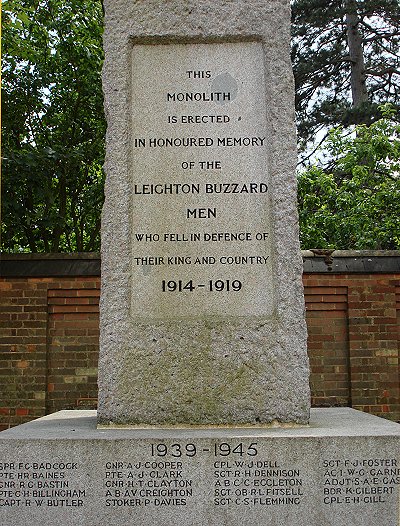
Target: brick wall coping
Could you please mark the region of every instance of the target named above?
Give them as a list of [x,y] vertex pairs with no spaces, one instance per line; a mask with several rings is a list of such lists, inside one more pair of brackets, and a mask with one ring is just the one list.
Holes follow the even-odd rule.
[[351,273],[400,273],[400,251],[388,251],[378,250],[374,251],[358,250],[331,250],[312,249],[302,251],[304,273],[342,273],[346,274]]
[[0,253],[0,277],[47,277],[78,276],[100,276],[100,253],[32,253],[10,254]]
[[[83,276],[100,276],[100,253],[36,253],[0,254],[0,277],[38,277]],[[327,250],[313,249],[302,251],[305,273],[343,273],[347,274],[356,273],[400,273],[400,251],[365,251]]]

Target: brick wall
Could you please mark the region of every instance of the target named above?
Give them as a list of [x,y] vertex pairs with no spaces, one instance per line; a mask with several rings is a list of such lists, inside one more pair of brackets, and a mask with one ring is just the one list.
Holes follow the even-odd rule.
[[42,278],[0,278],[0,430],[62,409],[85,408],[92,408],[96,407],[97,387],[97,370],[99,327],[99,308],[100,280],[98,276],[66,278],[62,277]]
[[[96,408],[98,340],[99,327],[98,310],[100,287],[100,269],[97,255],[32,255],[2,256],[0,271],[0,430],[19,424],[61,409]],[[312,405],[317,406],[349,406],[400,422],[399,330],[400,312],[400,254],[380,253],[339,253],[318,255],[307,252],[304,256],[304,279],[311,373]]]
[[400,277],[392,274],[355,274],[321,275],[305,274],[304,279],[309,339],[308,345],[311,371],[312,402],[314,406],[345,405],[380,416],[400,421],[399,329],[399,309]]
[[48,331],[47,335],[48,351],[48,369],[46,407],[46,414],[63,409],[96,407],[97,387],[97,374],[99,327],[99,307],[100,285],[98,279],[88,278],[86,280],[62,281],[58,285],[62,288],[48,288]]

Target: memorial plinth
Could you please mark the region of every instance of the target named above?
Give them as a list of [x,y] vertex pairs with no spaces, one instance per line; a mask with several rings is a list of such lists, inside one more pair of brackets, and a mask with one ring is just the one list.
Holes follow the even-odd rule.
[[299,250],[295,176],[296,148],[294,121],[294,88],[289,53],[290,2],[248,2],[200,1],[186,9],[187,2],[106,2],[104,89],[108,123],[106,173],[106,196],[102,220],[102,282],[99,378],[99,425],[166,424],[252,424],[274,422],[307,423],[309,414],[309,379],[302,285],[302,263]]
[[64,411],[15,428],[0,434],[0,524],[19,526],[53,526],[57,524],[93,526],[114,526],[134,523],[143,526],[246,526],[262,525],[283,526],[397,526],[399,522],[399,486],[400,482],[399,425],[350,409],[312,409],[310,425],[295,429],[273,428],[164,428],[97,430],[95,411]]

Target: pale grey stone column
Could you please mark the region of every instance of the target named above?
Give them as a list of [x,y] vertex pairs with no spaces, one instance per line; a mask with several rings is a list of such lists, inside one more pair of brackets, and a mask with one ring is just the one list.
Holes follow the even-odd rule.
[[267,424],[272,422],[307,423],[309,413],[308,367],[295,182],[296,148],[294,120],[294,90],[290,59],[290,1],[255,1],[106,0],[104,86],[107,121],[106,194],[102,227],[102,280],[98,418],[100,424]]

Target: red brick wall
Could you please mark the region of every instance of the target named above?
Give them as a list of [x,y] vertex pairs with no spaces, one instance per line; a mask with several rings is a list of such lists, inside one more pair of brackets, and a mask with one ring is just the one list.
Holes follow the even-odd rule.
[[[61,409],[84,408],[95,408],[97,393],[98,324],[99,276],[76,276],[72,277],[12,277],[0,278],[0,430],[19,424]],[[311,372],[312,405],[317,406],[349,406],[400,422],[400,386],[399,367],[400,275],[395,273],[361,274],[312,273],[304,273],[304,278]]]
[[349,371],[348,346],[348,315],[347,286],[323,286],[318,278],[304,275],[307,325],[308,331],[308,349],[311,372],[310,382],[312,393],[312,405],[317,406],[346,406],[351,405],[351,391]]
[[48,374],[46,406],[46,412],[50,413],[63,409],[73,409],[77,407],[87,408],[96,407],[97,387],[97,374],[99,327],[99,281],[89,278],[82,282],[62,282],[60,289],[54,288],[48,290]]
[[0,367],[1,389],[0,413],[2,428],[21,423],[43,415],[45,413],[47,344],[47,283],[42,280],[15,279],[15,280],[0,280],[1,303],[0,308]]
[[0,278],[0,430],[7,428],[62,409],[85,408],[95,408],[97,393],[97,371],[99,324],[98,310],[100,281],[98,277],[77,277],[73,278]]
[[400,277],[392,274],[305,274],[303,278],[304,282],[309,336],[309,352],[311,371],[312,404],[316,406],[345,405],[380,416],[400,421],[400,399],[399,338]]

